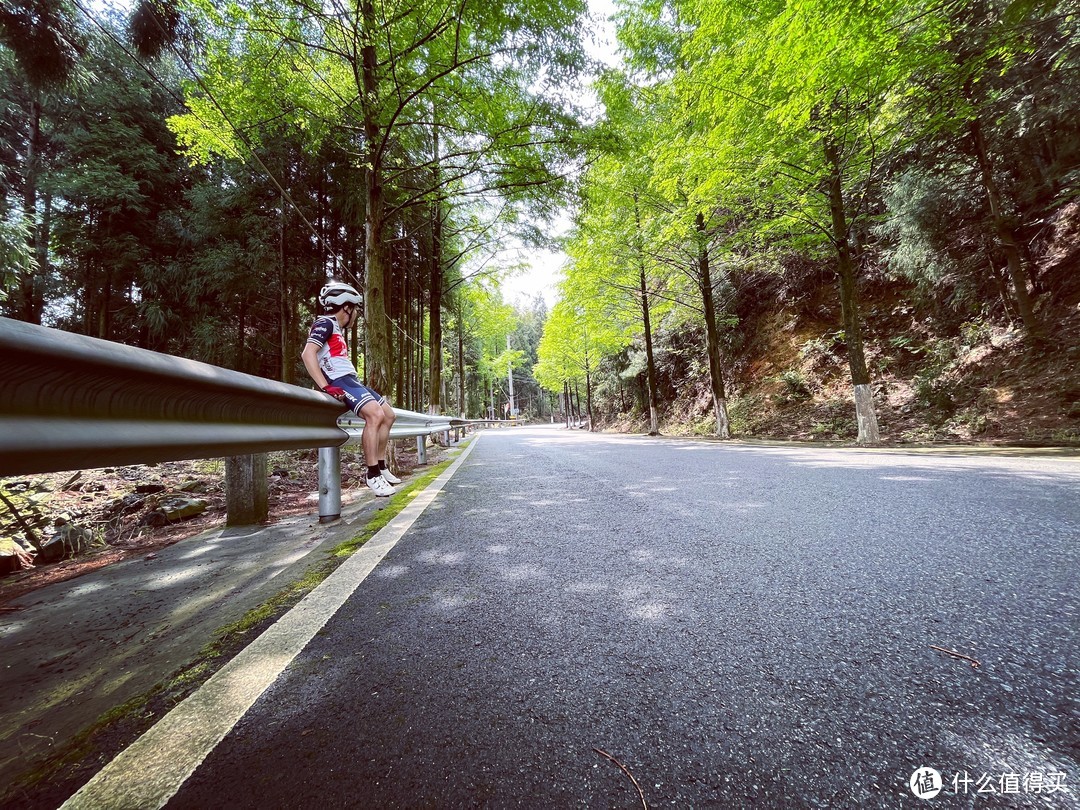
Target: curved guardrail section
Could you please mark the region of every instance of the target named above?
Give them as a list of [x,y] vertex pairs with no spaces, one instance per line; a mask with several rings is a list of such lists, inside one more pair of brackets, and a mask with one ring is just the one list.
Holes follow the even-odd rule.
[[0,318],[0,476],[188,459],[243,455],[278,450],[341,446],[350,435],[336,425],[340,404],[314,391],[152,351]]

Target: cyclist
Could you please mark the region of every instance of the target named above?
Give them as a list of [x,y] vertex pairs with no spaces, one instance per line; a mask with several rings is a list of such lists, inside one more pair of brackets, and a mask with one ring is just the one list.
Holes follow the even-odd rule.
[[332,281],[319,292],[319,304],[324,313],[314,321],[301,356],[307,372],[322,391],[343,402],[364,421],[361,442],[367,470],[366,483],[379,498],[395,494],[394,485],[402,482],[386,466],[386,455],[390,429],[395,419],[395,415],[386,398],[360,382],[350,359],[344,332],[359,315],[362,307],[362,296],[350,285]]

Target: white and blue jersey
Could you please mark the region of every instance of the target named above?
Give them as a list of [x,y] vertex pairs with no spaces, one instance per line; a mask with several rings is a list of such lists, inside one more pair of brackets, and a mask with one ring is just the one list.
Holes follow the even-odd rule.
[[346,403],[351,410],[359,416],[363,407],[370,403],[383,404],[387,399],[359,381],[355,368],[349,359],[349,352],[344,336],[337,319],[331,316],[320,316],[312,325],[307,342],[318,346],[317,360],[320,367],[332,385],[344,389]]

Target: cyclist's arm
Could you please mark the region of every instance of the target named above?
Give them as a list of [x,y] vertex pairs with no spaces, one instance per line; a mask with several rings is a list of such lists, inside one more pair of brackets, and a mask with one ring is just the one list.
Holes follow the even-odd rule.
[[308,373],[319,389],[322,389],[331,384],[319,365],[317,357],[319,347],[313,343],[307,343],[304,348],[301,356],[304,366]]

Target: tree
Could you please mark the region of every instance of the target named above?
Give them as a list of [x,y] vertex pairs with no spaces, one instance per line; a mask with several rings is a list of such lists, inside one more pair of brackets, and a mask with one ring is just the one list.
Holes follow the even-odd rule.
[[870,193],[880,176],[876,162],[882,145],[899,136],[891,101],[912,69],[911,62],[897,56],[902,47],[919,49],[918,34],[902,24],[911,6],[891,0],[840,4],[803,0],[778,6],[718,5],[695,1],[686,4],[697,24],[682,54],[692,67],[675,80],[693,119],[686,138],[673,145],[668,158],[676,165],[694,164],[701,180],[691,197],[703,201],[726,199],[732,206],[758,199],[756,218],[776,238],[780,236],[804,250],[826,244],[831,250],[838,280],[860,443],[877,443],[879,436],[863,345],[857,278],[868,228]]
[[163,119],[176,105],[133,64],[111,38],[100,32],[87,36],[81,64],[96,80],[74,84],[65,112],[50,136],[61,158],[41,188],[52,198],[63,201],[53,215],[54,252],[62,291],[72,298],[71,311],[58,316],[58,324],[96,337],[140,344],[143,339],[140,310],[162,256],[167,254],[171,235],[161,225],[175,209],[187,178]]
[[[516,203],[536,202],[557,177],[575,122],[562,111],[560,87],[573,78],[581,63],[580,46],[570,33],[584,6],[577,0],[552,4],[535,0],[514,3],[432,0],[403,6],[381,0],[363,0],[353,8],[331,7],[315,12],[309,6],[286,3],[274,7],[232,8],[224,15],[207,6],[199,8],[218,35],[211,43],[201,86],[189,95],[192,114],[174,122],[178,133],[193,155],[241,150],[238,132],[246,124],[274,118],[305,129],[315,142],[337,130],[347,134],[362,174],[363,247],[368,379],[378,389],[393,378],[389,297],[395,285],[389,246],[408,209],[422,205],[438,213],[451,197],[495,192]],[[442,288],[434,278],[430,285],[441,298]],[[442,252],[437,233],[434,253]]]
[[664,265],[651,255],[646,221],[657,207],[649,187],[650,169],[649,146],[660,122],[648,112],[652,108],[647,97],[640,100],[625,76],[609,73],[598,84],[605,111],[596,156],[591,162],[583,182],[583,204],[577,218],[577,227],[567,250],[573,259],[567,283],[585,299],[604,301],[609,315],[616,323],[624,323],[628,317],[640,319],[646,354],[645,372],[650,434],[658,434],[659,409],[653,341],[653,323],[656,313],[652,300],[667,281]]
[[[454,291],[455,325],[457,336],[458,375],[460,411],[476,413],[487,410],[489,416],[494,419],[495,405],[495,391],[506,379],[508,366],[520,367],[526,356],[524,350],[508,348],[508,338],[519,328],[519,320],[514,308],[503,302],[496,282],[485,276],[478,276],[456,287]],[[472,367],[471,401],[476,407],[469,409],[467,400],[469,392],[467,382],[470,363]]]
[[12,0],[0,6],[0,42],[12,56],[0,55],[8,91],[7,102],[18,109],[18,123],[6,135],[14,136],[18,157],[16,178],[21,194],[20,218],[6,217],[8,238],[14,232],[26,233],[27,250],[8,253],[22,261],[17,265],[14,295],[7,303],[11,315],[32,323],[40,323],[45,304],[46,288],[51,276],[48,252],[52,207],[52,197],[40,195],[40,183],[48,168],[49,133],[42,123],[48,116],[48,107],[56,102],[56,95],[76,72],[82,34],[74,23],[75,12],[71,5],[61,0]]
[[938,42],[921,59],[912,76],[912,89],[903,96],[901,110],[918,138],[918,148],[904,162],[932,168],[932,174],[956,176],[961,183],[970,179],[980,190],[994,253],[1004,261],[1016,311],[1028,336],[1038,343],[1044,331],[1035,311],[1033,273],[1023,247],[1037,232],[1035,221],[1070,195],[1059,196],[1068,185],[1068,166],[1080,158],[1080,87],[1074,67],[1080,52],[1074,21],[1064,3],[1003,2],[977,0],[968,3],[926,7],[923,25],[936,32]]
[[532,370],[536,380],[549,390],[556,391],[565,384],[583,381],[586,387],[587,414],[591,431],[595,428],[592,397],[592,376],[602,358],[618,351],[629,343],[629,334],[612,323],[602,302],[590,297],[582,289],[565,282],[561,285],[563,297],[553,308],[544,328],[537,352],[538,361]]

